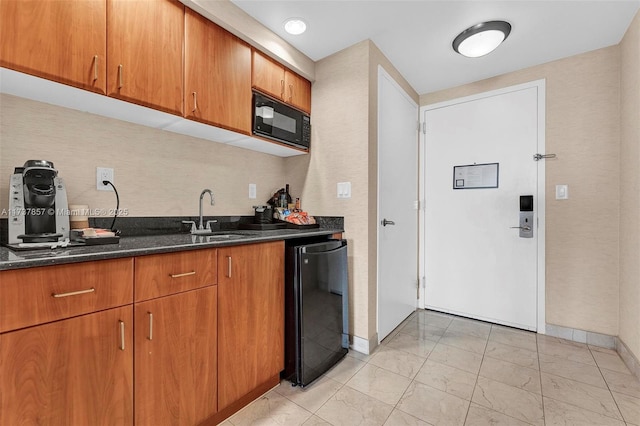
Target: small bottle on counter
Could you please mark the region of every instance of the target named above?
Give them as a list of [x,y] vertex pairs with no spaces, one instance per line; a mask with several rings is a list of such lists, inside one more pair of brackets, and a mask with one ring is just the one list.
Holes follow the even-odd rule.
[[300,198],[296,198],[295,205],[295,210],[297,211],[301,211],[301,207]]
[[290,194],[289,188],[289,184],[286,184],[285,188],[285,192],[287,201],[287,205],[288,204],[292,203],[292,198]]

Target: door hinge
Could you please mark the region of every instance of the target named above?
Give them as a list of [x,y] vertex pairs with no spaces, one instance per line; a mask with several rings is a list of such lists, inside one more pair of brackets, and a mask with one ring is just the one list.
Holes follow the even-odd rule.
[[426,122],[425,120],[422,124],[422,130],[423,134],[426,134]]
[[417,130],[419,133],[420,129],[420,122],[418,119],[417,124]]

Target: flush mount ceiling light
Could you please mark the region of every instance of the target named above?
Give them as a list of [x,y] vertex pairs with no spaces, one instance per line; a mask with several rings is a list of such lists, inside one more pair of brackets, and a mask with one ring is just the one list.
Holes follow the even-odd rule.
[[488,21],[473,26],[465,30],[456,37],[453,42],[453,49],[458,53],[467,57],[478,57],[486,55],[498,47],[508,36],[511,30],[511,26],[508,22],[502,21]]
[[307,27],[306,23],[303,19],[299,18],[288,18],[284,23],[284,28],[286,32],[292,35],[299,35],[305,32]]

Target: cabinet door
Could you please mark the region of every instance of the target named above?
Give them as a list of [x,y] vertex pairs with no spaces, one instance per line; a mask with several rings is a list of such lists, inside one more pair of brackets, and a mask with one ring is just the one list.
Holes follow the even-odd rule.
[[107,43],[108,49],[107,92],[110,96],[171,113],[182,115],[182,88],[184,13],[184,6],[176,0],[131,1],[127,0],[107,0]]
[[217,298],[217,286],[204,288],[135,304],[135,425],[198,425],[216,412],[217,400],[216,392],[217,324],[216,308]]
[[131,425],[133,421],[133,339],[132,306],[126,306],[0,335],[0,425],[32,424],[53,425]]
[[220,248],[218,252],[218,298],[218,396],[218,409],[221,410],[252,390],[280,373],[284,367],[284,243],[280,241],[271,243]]
[[285,74],[285,101],[293,106],[310,114],[311,108],[311,83],[302,77],[286,69]]
[[105,0],[79,1],[35,1],[1,0],[0,8],[0,66],[35,75],[48,79],[104,94],[106,89],[106,11]]
[[253,50],[252,78],[252,86],[264,93],[268,94],[276,98],[285,101],[285,95],[284,67],[256,50]]
[[251,133],[251,49],[247,44],[220,27],[187,8],[185,22],[185,116],[206,123],[247,134]]

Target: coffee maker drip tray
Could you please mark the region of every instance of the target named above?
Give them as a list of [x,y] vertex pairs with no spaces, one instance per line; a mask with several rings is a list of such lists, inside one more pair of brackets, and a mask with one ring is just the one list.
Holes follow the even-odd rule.
[[37,234],[28,234],[18,235],[17,239],[21,239],[23,243],[39,243],[54,242],[58,242],[59,238],[64,235],[60,233],[39,233]]

